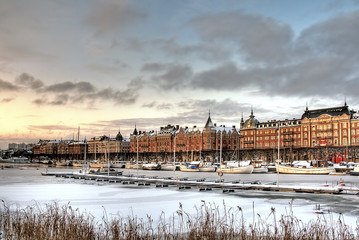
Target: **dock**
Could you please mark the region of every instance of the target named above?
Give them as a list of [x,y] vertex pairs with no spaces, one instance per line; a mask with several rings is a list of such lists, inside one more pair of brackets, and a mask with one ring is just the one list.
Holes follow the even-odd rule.
[[122,172],[99,173],[93,174],[89,174],[69,172],[45,172],[41,175],[48,176],[52,176],[68,178],[90,180],[100,182],[117,183],[125,185],[150,186],[161,187],[175,187],[181,190],[196,188],[200,191],[209,191],[213,189],[221,190],[224,193],[231,193],[240,190],[267,191],[276,192],[310,193],[317,194],[344,194],[350,192],[351,194],[359,193],[359,187],[346,187],[344,183],[336,186],[329,186],[327,185],[319,187],[311,186],[276,185],[276,182],[262,184],[260,181],[246,182],[241,182],[237,181],[229,182],[214,180],[207,180],[203,178],[197,179],[180,178],[174,179],[171,177],[164,178],[152,177],[147,177],[144,175],[137,176],[131,175],[122,175]]

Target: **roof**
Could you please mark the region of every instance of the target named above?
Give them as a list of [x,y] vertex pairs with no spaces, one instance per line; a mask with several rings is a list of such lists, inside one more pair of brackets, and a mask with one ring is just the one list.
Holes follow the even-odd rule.
[[213,128],[214,126],[212,121],[210,117],[210,113],[207,120],[207,121],[204,128]]
[[340,116],[344,114],[346,114],[350,116],[351,114],[347,105],[343,105],[345,106],[339,107],[327,108],[311,110],[306,109],[306,110],[302,116],[301,120],[302,119],[307,118],[316,118],[322,115],[326,114],[332,116]]

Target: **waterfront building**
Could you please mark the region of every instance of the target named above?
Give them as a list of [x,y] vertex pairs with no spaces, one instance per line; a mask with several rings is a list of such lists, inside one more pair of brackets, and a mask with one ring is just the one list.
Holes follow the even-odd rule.
[[[268,162],[272,162],[278,158],[278,149],[281,160],[288,161],[310,159],[339,159],[347,161],[356,161],[359,156],[359,115],[356,111],[350,110],[346,103],[342,106],[310,110],[306,107],[301,117],[291,119],[260,121],[256,119],[252,108],[249,117],[244,122],[243,115],[240,121],[240,129],[234,125],[230,127],[213,123],[209,113],[203,128],[196,126],[191,127],[167,124],[158,130],[144,131],[138,131],[136,126],[129,139],[123,138],[120,132],[115,137],[103,136],[93,137],[88,141],[86,149],[89,159],[106,159],[109,154],[111,159],[135,160],[137,153],[141,161],[173,161],[174,151],[176,155],[176,161],[192,161],[197,160],[218,161],[221,148],[223,160],[246,160],[261,159]],[[46,155],[73,159],[84,154],[86,143],[72,141],[41,140],[33,148],[34,155]]]
[[[239,130],[235,126],[227,127],[223,125],[219,126],[213,123],[209,114],[207,121],[204,128],[200,128],[196,125],[192,128],[169,125],[161,127],[159,131],[152,130],[148,132],[144,131],[137,131],[136,126],[130,137],[130,141],[131,145],[130,150],[134,157],[139,152],[141,160],[154,161],[173,161],[173,152],[176,151],[176,161],[185,161],[204,160],[211,161],[218,160],[221,143],[222,141],[222,150],[226,153],[239,151]],[[239,157],[237,153],[235,157]]]
[[249,118],[245,121],[241,120],[240,145],[242,156],[245,159],[258,157],[271,162],[277,158],[278,144],[278,138],[280,137],[279,144],[280,154],[280,158],[286,161],[305,159],[332,159],[337,155],[345,155],[349,158],[357,158],[359,142],[359,123],[358,114],[354,110],[350,110],[345,102],[344,106],[310,110],[306,108],[300,119],[284,120],[273,120],[265,122],[260,122],[256,120],[252,109]]

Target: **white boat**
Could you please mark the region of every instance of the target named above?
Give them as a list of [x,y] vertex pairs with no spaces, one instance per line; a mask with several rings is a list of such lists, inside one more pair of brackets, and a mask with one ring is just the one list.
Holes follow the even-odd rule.
[[347,162],[342,162],[338,164],[334,164],[335,171],[338,172],[344,172],[349,173],[349,172],[354,170],[355,164],[354,162],[350,162],[346,163]]
[[215,172],[216,170],[216,166],[209,162],[203,162],[201,161],[199,165],[199,171],[202,172]]
[[125,168],[126,162],[124,161],[112,161],[114,162],[110,162],[110,167],[113,168]]
[[359,163],[355,163],[353,171],[350,171],[350,175],[357,176],[359,176]]
[[161,169],[161,165],[157,163],[144,163],[146,164],[142,164],[142,169],[145,170],[159,170]]
[[193,162],[185,164],[180,165],[180,171],[185,172],[199,172],[199,161],[195,161],[197,162]]
[[336,170],[332,167],[308,167],[310,168],[304,167],[295,167],[287,166],[276,163],[276,171],[282,174],[308,174],[323,175],[327,175],[330,173],[335,171]]
[[176,165],[175,165],[172,163],[164,163],[162,164],[161,165],[161,170],[168,171],[175,171],[176,169]]
[[252,173],[254,168],[253,165],[241,166],[236,166],[226,165],[222,165],[215,171],[218,173],[222,173],[239,174],[250,174]]

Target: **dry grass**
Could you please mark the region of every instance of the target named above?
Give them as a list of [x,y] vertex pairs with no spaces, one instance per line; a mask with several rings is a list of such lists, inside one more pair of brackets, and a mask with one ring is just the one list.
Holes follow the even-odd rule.
[[55,203],[42,206],[36,205],[22,209],[18,208],[13,210],[3,202],[0,208],[0,238],[5,240],[22,239],[30,240],[35,239],[65,239],[69,240],[76,239],[96,240],[109,239],[209,239],[266,239],[270,240],[275,239],[357,239],[359,230],[358,226],[354,230],[344,223],[343,216],[334,222],[332,215],[328,218],[319,217],[315,220],[305,223],[294,216],[292,210],[278,218],[275,209],[271,209],[271,214],[264,219],[258,214],[253,218],[251,223],[247,222],[240,207],[228,208],[224,203],[222,208],[214,204],[204,202],[196,209],[197,213],[193,216],[183,210],[181,202],[178,211],[168,219],[163,212],[156,222],[149,216],[145,219],[140,219],[135,216],[112,218],[108,219],[106,213],[99,222],[90,214],[81,213],[78,209],[73,209],[69,204],[62,206]]

